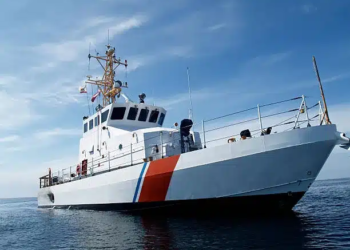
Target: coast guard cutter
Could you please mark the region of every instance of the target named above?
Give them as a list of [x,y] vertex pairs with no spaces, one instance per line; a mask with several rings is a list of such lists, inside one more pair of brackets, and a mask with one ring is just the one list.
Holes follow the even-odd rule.
[[[40,178],[40,188],[38,194],[38,208],[89,209],[132,211],[201,212],[218,213],[226,211],[290,211],[307,191],[319,173],[336,144],[348,150],[350,145],[349,138],[337,131],[336,125],[330,122],[320,79],[320,84],[323,101],[308,107],[304,96],[264,105],[203,121],[201,131],[193,131],[193,120],[185,119],[171,128],[162,127],[168,112],[162,107],[145,102],[145,94],[140,94],[137,102],[132,101],[122,90],[128,87],[127,83],[115,79],[117,66],[128,66],[127,62],[116,58],[115,49],[108,45],[104,56],[89,54],[89,58],[96,59],[104,71],[102,79],[93,79],[90,75],[85,83],[97,86],[98,92],[90,98],[92,102],[98,97],[102,97],[102,103],[98,105],[94,114],[83,118],[79,152],[79,162],[71,166],[61,166],[65,169],[53,172],[50,168],[47,174]],[[210,140],[208,134],[215,129],[205,129],[210,121],[255,109],[255,118],[234,123],[233,126],[247,122],[246,129],[232,132],[230,136],[223,136],[217,132],[217,137]],[[283,112],[292,114],[293,120],[287,119],[275,125],[263,126],[265,118],[274,114],[263,116],[259,109],[281,104],[286,102],[298,102],[296,108]],[[288,125],[292,128],[275,134],[274,128]],[[309,118],[310,108],[318,107],[318,114]],[[248,129],[250,121],[260,125],[256,130]],[[87,93],[86,86],[79,89],[81,93]],[[226,129],[231,125],[223,124],[219,129]],[[309,125],[317,117],[316,126]],[[218,143],[210,145],[214,141]]]

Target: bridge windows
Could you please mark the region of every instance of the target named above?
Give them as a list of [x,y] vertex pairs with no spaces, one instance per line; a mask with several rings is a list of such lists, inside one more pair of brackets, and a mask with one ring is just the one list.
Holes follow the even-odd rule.
[[163,113],[161,113],[158,123],[161,127],[162,126],[165,118],[165,114]]
[[89,130],[92,130],[93,128],[93,122],[94,122],[92,118],[89,122]]
[[84,125],[84,132],[85,134],[88,130],[88,126],[86,122]]
[[138,112],[138,108],[131,107],[128,114],[127,119],[130,120],[135,120]]
[[145,122],[147,119],[149,111],[148,109],[141,109],[141,110],[138,120],[141,121]]
[[100,116],[98,114],[95,118],[95,127],[99,125],[100,119],[99,120]]
[[112,109],[114,110],[113,111],[111,116],[111,120],[122,120],[124,117],[126,109],[126,107],[116,107]]
[[103,123],[107,120],[109,112],[109,110],[104,111],[101,115],[101,123]]
[[149,122],[154,123],[156,123],[157,119],[158,119],[159,111],[157,110],[152,110],[150,115]]

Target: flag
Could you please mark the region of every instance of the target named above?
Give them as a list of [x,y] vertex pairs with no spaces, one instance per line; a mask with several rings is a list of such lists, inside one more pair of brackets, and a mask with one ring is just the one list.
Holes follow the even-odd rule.
[[100,93],[100,90],[98,90],[97,93],[94,94],[91,99],[91,102],[94,102],[96,98],[97,98]]
[[81,93],[87,93],[86,86],[84,87],[79,87],[80,94]]

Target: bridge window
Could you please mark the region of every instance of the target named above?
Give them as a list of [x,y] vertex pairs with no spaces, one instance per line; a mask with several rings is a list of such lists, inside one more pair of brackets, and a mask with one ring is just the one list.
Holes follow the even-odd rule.
[[88,129],[87,123],[85,123],[84,126],[84,133],[86,133]]
[[130,120],[135,120],[138,112],[138,108],[131,107],[129,110],[128,116],[127,119]]
[[156,110],[152,110],[151,114],[150,115],[149,122],[154,123],[156,123],[157,119],[158,119],[159,111]]
[[147,109],[142,109],[139,116],[138,120],[141,121],[146,121],[148,116],[149,110]]
[[165,114],[163,113],[161,113],[158,123],[161,127],[162,126],[165,118]]
[[111,120],[121,120],[125,117],[124,116],[126,109],[126,107],[115,107],[117,108],[113,108],[113,111],[111,116]]
[[100,121],[99,116],[99,115],[95,117],[95,126],[98,126]]
[[91,119],[89,122],[89,130],[93,129],[93,121],[95,120]]
[[108,116],[109,110],[107,110],[103,112],[101,116],[101,123],[103,123],[107,120]]

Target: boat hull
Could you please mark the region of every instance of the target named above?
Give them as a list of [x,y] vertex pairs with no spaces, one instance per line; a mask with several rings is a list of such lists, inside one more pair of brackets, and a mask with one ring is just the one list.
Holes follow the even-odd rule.
[[171,214],[176,215],[180,214],[207,215],[207,214],[220,215],[224,214],[233,215],[236,213],[257,213],[264,214],[289,212],[303,196],[306,192],[295,193],[245,196],[237,197],[213,198],[209,199],[187,200],[174,201],[152,202],[128,203],[93,204],[70,205],[52,206],[42,206],[42,208],[73,209],[79,209],[105,211],[116,211],[141,214],[139,213],[156,214]]
[[274,134],[200,150],[108,172],[79,180],[40,189],[38,196],[38,206],[42,208],[68,208],[131,211],[152,211],[200,213],[201,212],[253,211],[258,212],[291,210],[309,188],[317,176],[336,143],[336,129],[335,125],[329,125],[295,130],[278,134]]

